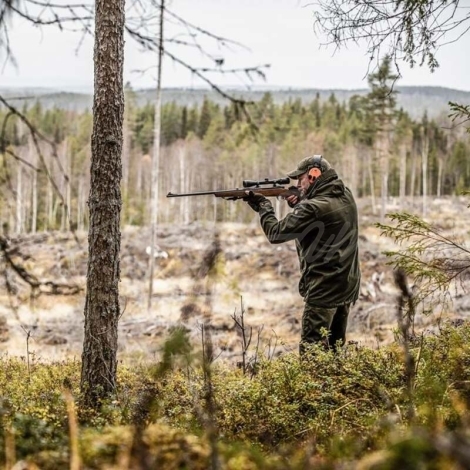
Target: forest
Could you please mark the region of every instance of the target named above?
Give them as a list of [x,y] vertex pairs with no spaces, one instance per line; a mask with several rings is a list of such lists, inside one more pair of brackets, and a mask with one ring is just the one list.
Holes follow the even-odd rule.
[[[304,103],[299,98],[276,106],[269,91],[250,111],[249,118],[243,115],[235,104],[217,105],[205,99],[201,107],[189,107],[168,103],[162,107],[162,155],[159,173],[159,220],[164,223],[188,223],[195,220],[246,221],[249,214],[241,205],[220,204],[209,198],[199,199],[165,200],[166,193],[236,188],[241,186],[242,180],[281,177],[294,166],[298,160],[314,151],[328,158],[357,197],[369,198],[374,214],[392,197],[406,203],[406,198],[457,195],[470,185],[469,139],[464,127],[455,125],[446,115],[431,120],[424,114],[420,120],[411,119],[407,113],[397,108],[395,94],[388,95],[388,87],[394,74],[386,62],[384,76],[370,76],[371,90],[367,96],[354,96],[347,102],[338,102],[333,93],[328,99]],[[89,191],[90,140],[92,117],[91,112],[76,113],[59,109],[42,110],[39,103],[23,110],[25,116],[58,146],[57,155],[43,157],[54,184],[39,167],[38,156],[24,125],[18,117],[5,118],[7,111],[2,111],[3,133],[7,152],[2,153],[2,197],[1,215],[11,233],[27,233],[51,229],[66,229],[67,209],[70,221],[79,231],[87,228],[86,202]],[[150,221],[150,166],[153,141],[154,105],[135,107],[132,88],[127,87],[124,126],[122,193],[125,201],[121,224],[143,226]],[[382,129],[384,118],[389,129]]]

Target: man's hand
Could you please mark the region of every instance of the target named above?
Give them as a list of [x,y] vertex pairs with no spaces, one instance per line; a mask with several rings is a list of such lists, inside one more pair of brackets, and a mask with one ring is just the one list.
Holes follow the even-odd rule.
[[289,207],[293,208],[299,203],[301,198],[301,194],[297,187],[293,186],[289,188],[290,191],[294,193],[285,198],[289,206]]
[[266,203],[270,204],[266,197],[262,195],[253,193],[253,191],[245,191],[246,196],[242,199],[256,212],[260,212],[259,211],[261,207],[261,204]]

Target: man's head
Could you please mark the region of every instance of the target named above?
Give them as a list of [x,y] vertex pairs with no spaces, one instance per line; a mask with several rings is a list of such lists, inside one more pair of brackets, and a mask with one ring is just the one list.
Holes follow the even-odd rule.
[[329,162],[320,155],[312,155],[314,156],[307,157],[300,161],[296,169],[286,174],[292,179],[297,179],[298,182],[297,186],[300,190],[303,197],[309,188],[317,179],[323,173],[331,168]]

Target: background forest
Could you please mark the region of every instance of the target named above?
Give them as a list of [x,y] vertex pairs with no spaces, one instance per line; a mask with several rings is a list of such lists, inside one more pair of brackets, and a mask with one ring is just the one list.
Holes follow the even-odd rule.
[[[393,198],[402,208],[406,208],[406,199],[423,196],[423,211],[426,212],[426,196],[458,195],[470,185],[469,137],[464,128],[457,126],[445,115],[431,119],[425,114],[417,120],[396,105],[396,91],[389,94],[389,87],[395,78],[388,60],[369,78],[370,93],[341,102],[332,94],[324,101],[318,96],[310,103],[292,99],[277,105],[268,91],[259,102],[249,107],[249,119],[232,103],[221,105],[205,99],[201,106],[181,106],[172,101],[162,107],[162,152],[159,175],[159,222],[188,223],[195,220],[246,221],[252,216],[242,204],[222,203],[210,197],[166,200],[168,191],[182,192],[240,187],[242,180],[284,176],[305,155],[320,153],[329,159],[358,198],[369,198],[372,211],[383,219],[387,203]],[[31,137],[16,115],[6,119],[7,111],[0,109],[0,120],[5,123],[2,130],[6,147],[1,155],[1,199],[0,214],[5,229],[14,234],[66,228],[66,212],[70,209],[70,222],[80,231],[87,227],[86,201],[89,191],[89,169],[92,116],[90,111],[75,112],[58,108],[44,109],[38,103],[22,110],[29,120],[59,147],[56,155],[38,155]],[[127,86],[124,131],[122,192],[124,204],[121,225],[147,225],[150,217],[150,171],[154,126],[154,104],[137,107],[134,90]],[[52,175],[53,181],[47,178],[44,169]],[[44,159],[45,168],[41,168],[40,158]],[[279,204],[278,211],[287,209]]]

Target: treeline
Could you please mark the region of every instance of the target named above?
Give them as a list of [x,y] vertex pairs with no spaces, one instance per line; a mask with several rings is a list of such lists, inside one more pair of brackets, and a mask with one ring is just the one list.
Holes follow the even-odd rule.
[[[448,119],[430,120],[426,115],[414,121],[405,111],[396,108],[395,94],[385,87],[393,75],[382,68],[369,78],[371,89],[370,95],[353,97],[346,103],[339,102],[333,94],[324,102],[318,96],[310,103],[293,100],[276,106],[270,93],[266,93],[259,103],[247,106],[247,112],[231,102],[224,107],[205,99],[201,107],[180,106],[172,102],[162,108],[162,150],[159,179],[159,221],[180,223],[195,220],[246,221],[253,215],[242,204],[222,202],[210,197],[166,199],[166,193],[240,187],[243,179],[284,176],[304,156],[320,152],[330,161],[358,198],[369,197],[374,210],[384,209],[390,197],[400,198],[453,195],[470,186],[469,138],[464,128],[452,126]],[[58,147],[56,155],[45,142],[35,142],[21,120],[0,109],[0,120],[3,124],[0,151],[0,214],[5,230],[17,233],[66,228],[68,224],[67,209],[73,226],[84,230],[87,225],[87,202],[89,187],[90,145],[92,116],[90,111],[80,113],[58,109],[45,110],[38,104],[22,110],[29,121]],[[123,200],[122,224],[144,225],[148,222],[154,115],[153,104],[137,108],[133,91],[127,87],[124,132],[122,188]],[[285,207],[280,204],[277,209],[284,211]]]

